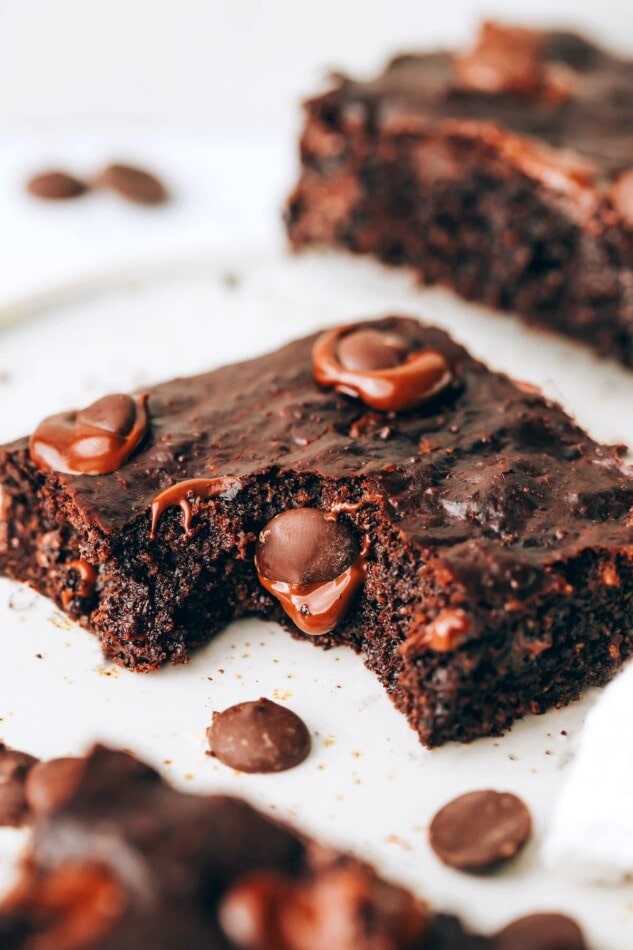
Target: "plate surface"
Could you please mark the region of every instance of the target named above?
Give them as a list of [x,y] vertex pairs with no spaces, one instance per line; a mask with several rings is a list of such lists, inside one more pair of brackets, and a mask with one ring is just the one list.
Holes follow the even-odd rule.
[[[134,675],[104,662],[95,640],[26,588],[0,579],[0,737],[10,745],[47,757],[82,752],[95,738],[130,748],[156,763],[174,783],[193,791],[234,791],[274,814],[377,862],[386,875],[404,882],[439,908],[456,910],[474,927],[493,930],[519,914],[549,908],[569,912],[581,921],[597,950],[627,950],[633,930],[633,886],[606,888],[580,886],[545,869],[538,853],[554,801],[595,693],[567,709],[524,720],[503,738],[426,752],[360,660],[343,648],[324,653],[308,643],[295,642],[275,624],[250,619],[235,623],[184,666],[148,675]],[[280,251],[241,248],[117,275],[50,294],[0,312],[0,442],[28,432],[45,415],[101,396],[255,355],[323,325],[390,312],[411,313],[445,327],[492,366],[536,384],[565,405],[592,434],[604,441],[633,443],[633,376],[569,344],[530,331],[512,319],[462,304],[443,292],[417,290],[408,275],[389,273],[370,263],[322,254],[290,259]],[[456,794],[481,787],[515,791],[527,801],[536,819],[534,840],[516,862],[502,872],[484,877],[467,876],[441,866],[427,845],[426,828],[436,809]],[[274,776],[239,776],[206,755],[205,730],[213,710],[264,695],[289,705],[306,720],[314,736],[313,754],[298,769]],[[6,885],[24,837],[5,829],[0,835],[0,878]]]

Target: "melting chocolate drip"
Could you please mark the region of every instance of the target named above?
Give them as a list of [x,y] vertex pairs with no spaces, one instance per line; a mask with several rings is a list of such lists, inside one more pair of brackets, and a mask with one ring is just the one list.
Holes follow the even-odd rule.
[[[396,346],[392,334],[384,333],[385,341],[381,349],[375,340],[359,339],[364,331],[352,324],[322,333],[314,345],[312,356],[314,378],[318,384],[361,399],[367,406],[382,411],[403,411],[414,408],[434,396],[450,382],[453,375],[447,358],[438,351],[426,349],[409,352]],[[382,368],[374,368],[382,352]]]
[[302,632],[312,636],[324,635],[334,629],[346,613],[355,595],[364,582],[366,576],[369,541],[366,537],[360,548],[352,531],[329,513],[307,508],[297,508],[281,513],[270,522],[261,534],[255,560],[259,581],[266,590],[278,599],[285,612]]
[[185,480],[167,488],[155,497],[151,505],[151,526],[150,537],[155,539],[158,522],[165,509],[175,506],[179,506],[183,513],[183,525],[185,533],[189,534],[192,520],[191,499],[195,497],[209,499],[223,495],[231,489],[240,484],[239,478],[220,476],[212,478],[197,478]]

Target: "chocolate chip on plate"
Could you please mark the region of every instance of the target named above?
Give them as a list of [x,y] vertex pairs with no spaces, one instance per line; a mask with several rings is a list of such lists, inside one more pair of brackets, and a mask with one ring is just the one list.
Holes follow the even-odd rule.
[[370,329],[360,329],[344,335],[337,350],[339,360],[344,368],[351,370],[371,371],[392,368],[403,362],[407,355],[408,349],[403,339],[393,332]]
[[17,827],[24,823],[28,814],[28,807],[25,794],[25,783],[30,770],[39,762],[36,758],[20,751],[9,749],[0,743],[0,826],[8,826]]
[[28,806],[32,813],[39,816],[51,814],[60,808],[70,797],[79,780],[84,763],[83,758],[71,757],[61,757],[52,760],[39,762],[30,770],[25,783],[25,795]]
[[447,865],[458,869],[475,871],[489,868],[509,860],[526,844],[531,832],[531,815],[525,804],[516,795],[488,790],[482,790],[465,794],[455,799],[442,808],[434,817],[429,830],[430,843],[437,856]]
[[96,186],[113,190],[128,200],[137,203],[149,205],[164,203],[168,197],[166,186],[153,174],[143,169],[125,164],[115,163],[106,167],[95,182]]
[[207,732],[211,753],[223,763],[239,771],[250,773],[269,773],[287,770],[301,763],[309,753],[311,744],[309,732],[304,722],[291,710],[262,697],[257,701],[243,702],[213,714],[212,723]]
[[86,183],[75,177],[63,171],[51,170],[33,176],[27,183],[27,190],[32,196],[46,200],[68,200],[84,194],[88,189]]
[[348,525],[315,508],[292,508],[274,517],[261,532],[257,548],[256,561],[258,573],[271,580],[303,585],[318,583],[331,580],[343,573],[358,556],[359,544]]
[[515,920],[496,935],[493,941],[494,950],[586,950],[587,946],[582,933],[575,921],[568,917],[557,913],[538,913]]

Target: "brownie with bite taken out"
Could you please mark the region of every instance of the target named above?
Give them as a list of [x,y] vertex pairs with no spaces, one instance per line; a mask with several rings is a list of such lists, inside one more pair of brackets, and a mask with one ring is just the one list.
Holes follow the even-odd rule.
[[566,704],[589,686],[606,683],[633,649],[633,476],[614,448],[597,444],[558,407],[533,389],[488,369],[442,331],[400,316],[325,330],[253,360],[156,386],[132,397],[113,395],[86,409],[46,419],[30,436],[0,449],[0,572],[30,584],[99,637],[106,656],[143,672],[181,661],[234,618],[250,614],[279,620],[294,633],[324,647],[345,644],[360,653],[426,746],[504,732],[517,717]]

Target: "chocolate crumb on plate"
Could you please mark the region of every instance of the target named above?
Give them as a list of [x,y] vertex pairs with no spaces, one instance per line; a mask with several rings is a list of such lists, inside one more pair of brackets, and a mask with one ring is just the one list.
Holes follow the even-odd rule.
[[304,722],[291,710],[265,698],[255,701],[243,702],[213,714],[212,723],[207,732],[211,754],[227,765],[244,773],[270,773],[288,770],[301,763],[308,755],[311,744],[310,735]]
[[0,826],[20,827],[27,819],[29,811],[25,791],[25,785],[29,773],[38,761],[35,757],[20,751],[9,749],[4,744],[0,744]]
[[524,847],[531,833],[531,815],[525,804],[516,795],[488,790],[481,790],[468,793],[458,797],[443,807],[434,817],[429,830],[430,844],[436,854],[444,864],[457,869],[472,871],[485,870],[510,860]]
[[85,182],[66,172],[55,170],[51,170],[33,176],[27,183],[26,187],[28,192],[34,197],[45,200],[55,201],[72,199],[82,195],[89,189]]
[[147,205],[154,205],[166,202],[169,196],[166,186],[160,179],[145,169],[121,163],[113,163],[105,168],[96,179],[94,185],[98,187],[112,190],[128,200],[135,203]]

